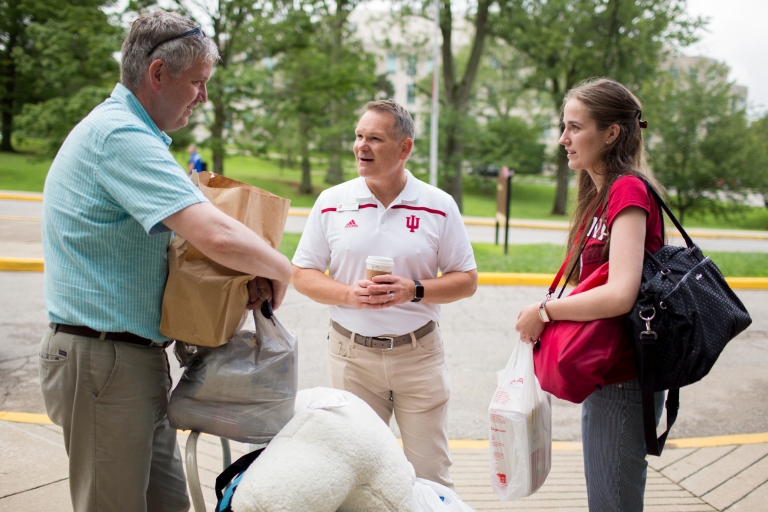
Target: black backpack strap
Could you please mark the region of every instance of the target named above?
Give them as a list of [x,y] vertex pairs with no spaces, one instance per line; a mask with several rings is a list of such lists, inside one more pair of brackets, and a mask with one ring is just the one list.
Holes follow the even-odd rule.
[[679,389],[669,389],[665,406],[667,411],[666,418],[666,430],[657,440],[656,433],[655,398],[654,381],[654,365],[655,339],[644,339],[642,343],[642,363],[640,379],[642,394],[642,408],[646,450],[649,455],[660,456],[669,433],[677,417],[679,408]]
[[[665,212],[680,233],[688,248],[693,248],[695,245],[692,240],[671,210],[652,185],[644,178],[640,177],[640,178],[645,184],[649,194],[653,196],[656,201],[659,208]],[[662,224],[662,230],[663,228],[663,215],[661,216]]]
[[239,474],[246,470],[266,448],[262,448],[245,454],[233,463],[217,476],[215,483],[215,492],[218,500],[221,500],[223,496],[223,491],[230,482]]

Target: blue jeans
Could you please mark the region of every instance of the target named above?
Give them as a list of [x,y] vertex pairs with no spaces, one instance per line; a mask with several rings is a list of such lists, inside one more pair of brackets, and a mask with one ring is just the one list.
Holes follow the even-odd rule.
[[[643,428],[641,392],[638,380],[634,379],[623,383],[608,385],[590,395],[582,404],[582,433],[585,473],[587,485],[589,512],[627,512],[642,511],[647,470],[646,457],[647,453]],[[655,396],[656,420],[657,425],[663,409],[664,392],[657,392]]]

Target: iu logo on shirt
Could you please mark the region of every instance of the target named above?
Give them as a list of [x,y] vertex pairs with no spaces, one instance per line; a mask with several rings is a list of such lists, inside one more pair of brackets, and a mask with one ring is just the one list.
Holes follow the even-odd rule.
[[350,222],[345,225],[345,228],[354,228],[358,227],[353,218]]
[[412,233],[416,231],[415,230],[419,228],[419,224],[420,218],[419,218],[414,215],[410,215],[412,216],[406,217],[406,226]]

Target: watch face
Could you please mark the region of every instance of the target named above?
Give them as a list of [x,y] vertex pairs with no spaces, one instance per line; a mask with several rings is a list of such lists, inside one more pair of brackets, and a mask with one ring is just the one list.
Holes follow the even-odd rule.
[[423,298],[424,294],[424,289],[423,285],[417,285],[415,288],[415,297],[418,298]]

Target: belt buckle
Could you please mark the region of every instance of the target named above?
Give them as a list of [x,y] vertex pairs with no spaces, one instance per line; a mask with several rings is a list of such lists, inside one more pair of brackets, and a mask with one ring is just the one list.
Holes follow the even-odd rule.
[[389,340],[390,344],[390,347],[381,349],[383,351],[389,351],[393,350],[394,346],[394,337],[380,336],[378,336],[374,337],[378,340]]

